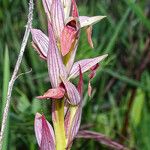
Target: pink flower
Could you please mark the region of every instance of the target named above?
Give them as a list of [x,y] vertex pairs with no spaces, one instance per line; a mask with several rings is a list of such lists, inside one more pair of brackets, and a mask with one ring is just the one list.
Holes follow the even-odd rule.
[[[42,95],[44,96],[39,96],[36,98],[43,99],[51,99],[54,101],[65,99],[66,107],[65,123],[66,139],[67,142],[66,147],[70,147],[74,138],[76,135],[79,129],[81,119],[82,107],[82,87],[83,85],[82,74],[90,69],[92,71],[90,75],[90,81],[94,76],[96,70],[98,66],[97,64],[101,61],[107,57],[107,54],[93,58],[85,59],[74,63],[74,61],[76,54],[78,43],[80,36],[80,29],[84,27],[87,29],[88,41],[92,48],[93,46],[91,37],[92,31],[92,25],[96,23],[106,16],[94,16],[96,17],[79,16],[78,11],[75,0],[42,0],[45,12],[47,16],[48,24],[48,36],[38,29],[31,29],[32,37],[33,41],[32,44],[35,50],[37,51],[41,58],[47,61],[48,70],[49,78],[52,88]],[[54,149],[55,149],[55,142],[53,130],[50,124],[46,120],[44,116],[37,114],[35,118],[35,131],[37,139],[39,145],[42,150],[46,150],[44,146],[43,141],[48,146],[47,150]],[[78,88],[69,80],[79,77],[80,78]],[[91,87],[89,81],[89,96],[91,93]],[[73,109],[72,106],[76,106]]]

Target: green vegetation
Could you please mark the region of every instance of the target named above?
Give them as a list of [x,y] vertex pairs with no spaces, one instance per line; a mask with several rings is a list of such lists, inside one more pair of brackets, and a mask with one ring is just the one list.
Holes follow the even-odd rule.
[[[114,140],[122,143],[127,147],[139,150],[150,150],[150,132],[149,128],[150,122],[150,70],[147,69],[150,68],[150,37],[148,33],[150,33],[150,5],[147,0],[124,0],[120,1],[110,0],[87,0],[78,2],[80,15],[106,15],[107,18],[93,26],[93,33],[94,49],[91,49],[87,43],[86,33],[82,30],[79,48],[77,54],[77,59],[92,57],[108,53],[109,55],[107,59],[102,63],[96,76],[92,82],[92,86],[94,87],[92,98],[87,97],[88,74],[84,76],[84,104],[82,122],[82,126],[91,125],[90,129],[104,134]],[[37,111],[46,115],[48,120],[51,120],[50,115],[50,100],[42,101],[35,99],[36,96],[44,93],[50,86],[48,79],[47,67],[44,61],[40,59],[36,52],[33,49],[31,45],[31,37],[27,46],[22,64],[21,63],[20,73],[25,73],[20,76],[15,83],[12,95],[11,107],[5,137],[5,145],[3,150],[17,150],[23,149],[36,150],[37,148],[36,140],[34,134],[34,116]],[[14,67],[24,32],[27,19],[28,7],[28,1],[22,0],[24,1],[17,0],[13,1],[7,0],[1,0],[0,11],[0,86],[0,113],[1,115],[6,98],[7,87],[9,79]],[[38,0],[35,5],[33,27],[40,28],[46,32],[46,18],[40,0]],[[110,148],[91,140],[78,139],[74,141],[73,149],[92,150],[98,149],[105,150]],[[32,72],[26,73],[30,71],[32,68]]]

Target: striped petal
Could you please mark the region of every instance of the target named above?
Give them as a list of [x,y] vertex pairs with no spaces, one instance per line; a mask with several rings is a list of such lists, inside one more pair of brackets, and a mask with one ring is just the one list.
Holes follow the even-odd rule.
[[41,150],[55,150],[55,139],[54,132],[52,127],[49,123],[45,118],[44,115],[42,115],[38,113],[36,113],[34,124],[35,132],[37,141],[39,146]]
[[31,31],[33,43],[32,44],[35,50],[37,51],[41,58],[46,59],[47,58],[48,46],[48,42],[49,40],[47,36],[40,30],[36,29],[32,29]]
[[71,51],[70,52],[70,57],[66,64],[66,68],[69,73],[73,65],[75,58],[78,46],[79,41],[79,37],[78,39],[76,39],[73,50]]
[[94,66],[101,61],[105,59],[108,55],[106,55],[108,54],[104,55],[94,58],[81,60],[73,64],[75,65],[72,66],[72,70],[71,68],[69,79],[72,78],[74,78],[78,76],[79,75],[79,71],[78,67],[80,64],[82,73],[86,72],[87,71],[92,67]]
[[64,13],[63,6],[61,2],[61,0],[53,0],[51,10],[52,14],[51,16],[52,20],[52,24],[54,31],[56,37],[58,41],[59,41],[61,34],[62,31],[64,27]]
[[60,76],[64,78],[65,79],[67,78],[67,74],[66,69],[62,61],[62,59],[58,48],[56,42],[54,35],[52,26],[50,22],[49,23],[48,27],[49,33],[49,47],[47,59],[48,66],[48,70],[49,76],[51,83],[52,87],[54,88],[58,87],[61,81],[60,80]]
[[69,17],[71,8],[71,0],[62,0],[62,2],[64,10],[65,19],[67,19]]
[[78,133],[81,121],[82,107],[80,104],[78,107],[72,109],[71,107],[70,111],[68,111],[66,116],[65,119],[65,125],[67,141],[67,147],[68,149],[71,148],[72,143],[77,134]]
[[51,20],[51,10],[52,0],[42,0],[43,5],[45,12],[46,13],[49,20]]
[[68,101],[71,105],[76,105],[80,103],[81,99],[80,95],[77,89],[70,81],[62,79],[62,81],[65,87],[67,95]]
[[79,16],[80,27],[82,28],[83,27],[90,26],[95,24],[107,16],[95,16],[91,17],[85,16]]

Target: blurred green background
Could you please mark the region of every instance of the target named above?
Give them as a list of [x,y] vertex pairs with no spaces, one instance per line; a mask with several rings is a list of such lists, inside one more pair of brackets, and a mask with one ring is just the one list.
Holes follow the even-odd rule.
[[[80,0],[78,3],[80,15],[86,15],[90,16],[95,15],[106,15],[107,18],[93,26],[93,39],[95,48],[91,49],[87,43],[86,35],[83,28],[81,36],[76,60],[92,57],[108,53],[109,57],[102,63],[100,68],[97,72],[96,76],[92,82],[94,88],[92,97],[90,99],[87,94],[88,74],[84,76],[84,104],[82,122],[81,128],[82,127],[89,124],[90,129],[104,134],[112,139],[121,143],[130,149],[141,150],[150,150],[150,64],[150,4],[149,0]],[[5,142],[3,150],[38,150],[34,134],[34,116],[37,111],[45,114],[50,122],[51,118],[50,101],[39,101],[34,97],[42,94],[49,88],[49,84],[46,63],[40,59],[38,55],[31,46],[31,37],[30,37],[19,73],[27,73],[20,76],[15,83],[12,95],[11,107],[5,137]],[[28,0],[1,0],[0,3],[0,112],[2,112],[6,96],[8,82],[14,68],[25,29],[27,19],[28,7]],[[36,0],[35,3],[33,27],[40,28],[46,33],[47,31],[46,17],[41,4],[41,0]],[[110,148],[92,140],[76,139],[73,145],[73,149],[106,150]]]

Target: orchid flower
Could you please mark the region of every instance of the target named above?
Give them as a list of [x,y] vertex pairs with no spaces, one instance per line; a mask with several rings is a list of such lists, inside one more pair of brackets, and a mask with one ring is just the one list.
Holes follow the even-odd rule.
[[[75,0],[42,0],[44,9],[47,16],[48,24],[48,35],[44,34],[41,30],[37,29],[31,29],[33,43],[32,41],[33,47],[38,53],[41,58],[47,62],[49,78],[52,88],[51,88],[41,96],[37,96],[38,99],[51,99],[52,103],[52,118],[54,130],[50,124],[46,119],[44,115],[37,113],[35,117],[35,131],[38,144],[41,150],[59,150],[70,149],[72,144],[73,140],[77,134],[80,126],[82,110],[83,84],[82,74],[89,70],[91,70],[88,89],[90,96],[91,94],[91,88],[90,83],[91,79],[95,76],[96,70],[98,67],[98,63],[105,59],[108,55],[97,56],[99,57],[85,59],[74,62],[80,36],[80,32],[81,28],[86,28],[88,41],[91,47],[93,47],[93,44],[91,36],[92,34],[92,25],[96,23],[106,16],[93,16],[95,17],[79,16],[77,6]],[[75,78],[79,76],[79,82],[77,87],[70,81]]]

